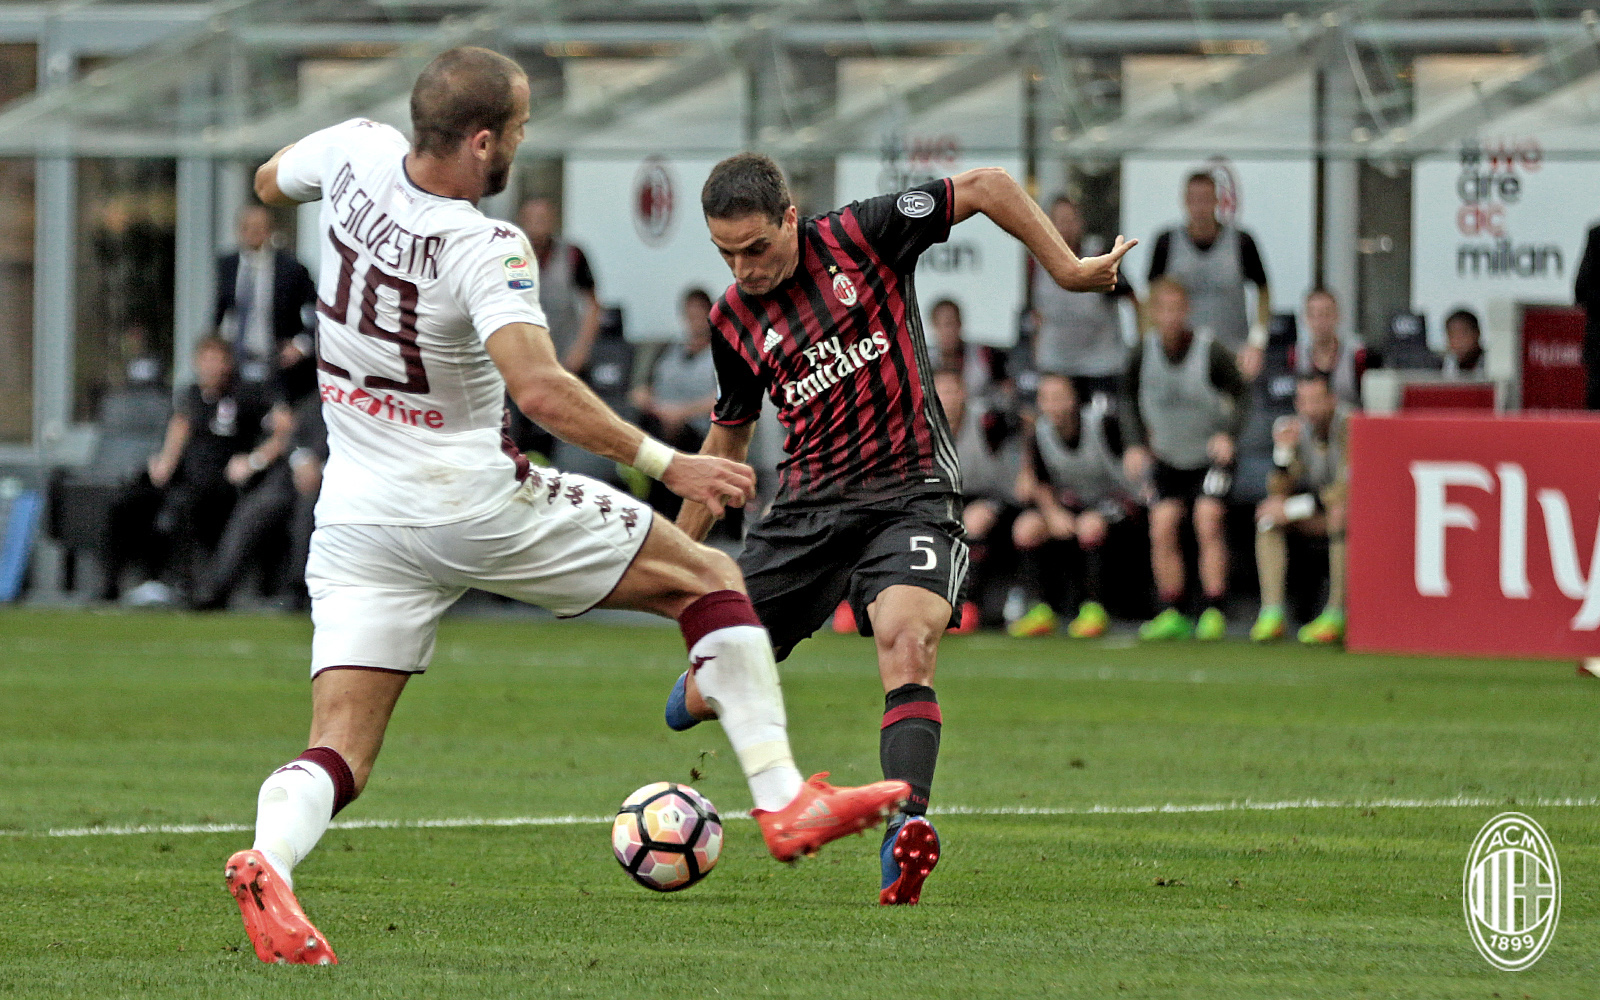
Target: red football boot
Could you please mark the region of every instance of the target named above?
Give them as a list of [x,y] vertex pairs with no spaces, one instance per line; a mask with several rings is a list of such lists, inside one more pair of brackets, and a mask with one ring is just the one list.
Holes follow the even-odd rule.
[[308,920],[290,888],[258,851],[245,850],[236,853],[227,862],[225,873],[227,887],[238,903],[245,928],[259,959],[269,963],[328,965],[338,961],[324,937]]
[[835,787],[825,782],[827,771],[809,777],[791,804],[778,811],[752,810],[771,854],[779,861],[791,861],[802,855],[813,855],[824,845],[843,836],[873,827],[900,807],[910,796],[910,786],[904,781],[881,781],[858,787]]
[[918,903],[922,884],[937,864],[940,852],[939,838],[931,823],[923,816],[908,817],[896,830],[892,827],[882,849],[883,884],[879,901],[881,905],[913,905]]

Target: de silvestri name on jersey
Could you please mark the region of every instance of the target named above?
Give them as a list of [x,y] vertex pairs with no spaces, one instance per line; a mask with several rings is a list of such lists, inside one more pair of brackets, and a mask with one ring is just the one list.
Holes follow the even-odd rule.
[[409,143],[389,127],[358,118],[303,139],[279,160],[278,186],[296,200],[322,199],[319,219],[323,248],[318,284],[318,369],[331,450],[317,509],[317,523],[440,524],[475,516],[506,502],[527,472],[527,463],[505,436],[504,382],[483,345],[491,334],[512,323],[546,324],[539,302],[536,265],[526,237],[513,225],[486,218],[469,202],[431,194],[412,183],[403,166]]

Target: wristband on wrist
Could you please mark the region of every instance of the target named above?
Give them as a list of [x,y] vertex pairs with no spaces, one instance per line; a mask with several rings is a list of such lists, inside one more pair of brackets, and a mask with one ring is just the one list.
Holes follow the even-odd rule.
[[650,478],[659,480],[677,453],[674,449],[648,435],[644,435],[632,463],[633,467]]
[[1307,519],[1315,514],[1318,506],[1317,497],[1313,494],[1299,494],[1285,499],[1283,506],[1285,520],[1291,522]]

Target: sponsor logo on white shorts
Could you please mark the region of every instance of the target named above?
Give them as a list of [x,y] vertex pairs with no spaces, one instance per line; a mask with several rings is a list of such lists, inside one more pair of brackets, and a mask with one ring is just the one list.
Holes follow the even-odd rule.
[[1552,843],[1537,822],[1522,813],[1506,812],[1492,818],[1478,833],[1466,863],[1463,879],[1463,909],[1475,945],[1487,962],[1504,971],[1518,971],[1532,966],[1549,947],[1560,915],[1560,870]]

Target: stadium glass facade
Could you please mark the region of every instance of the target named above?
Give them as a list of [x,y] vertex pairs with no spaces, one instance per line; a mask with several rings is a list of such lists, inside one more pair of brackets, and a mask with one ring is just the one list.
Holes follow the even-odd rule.
[[[187,346],[210,328],[214,255],[227,247],[255,165],[304,133],[359,113],[404,126],[408,82],[433,53],[465,41],[495,46],[520,59],[533,80],[534,116],[512,190],[485,208],[507,214],[520,195],[550,194],[588,237],[602,282],[612,254],[673,252],[673,240],[695,238],[684,212],[708,163],[738,147],[765,148],[785,162],[804,208],[817,208],[932,173],[997,162],[1024,177],[1041,196],[1063,189],[1082,197],[1093,233],[1144,237],[1177,217],[1176,183],[1199,164],[1234,185],[1241,218],[1262,241],[1279,304],[1323,284],[1351,303],[1358,332],[1379,343],[1394,311],[1435,312],[1456,301],[1565,300],[1589,208],[1572,202],[1600,167],[1600,33],[1580,2],[1516,0],[1422,3],[1220,0],[1183,7],[1147,0],[927,3],[899,0],[871,6],[799,0],[675,3],[231,0],[211,3],[6,4],[0,11],[0,343],[0,463],[31,467],[79,462],[92,448],[96,400],[120,378],[129,354],[155,353],[178,384],[187,377]],[[974,335],[1005,344],[1025,299],[1021,260],[995,261],[981,238],[948,251],[947,272],[978,266],[994,300]],[[654,336],[663,323],[649,302],[627,302],[631,336]],[[295,241],[298,219],[285,214],[280,228]]]

